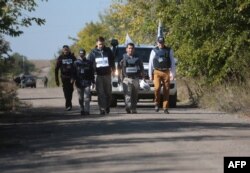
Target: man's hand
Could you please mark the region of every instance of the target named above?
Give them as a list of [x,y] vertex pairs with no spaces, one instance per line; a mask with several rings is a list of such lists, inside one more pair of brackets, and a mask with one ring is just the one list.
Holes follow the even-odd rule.
[[73,79],[71,79],[70,82],[72,84],[76,81]]
[[154,75],[151,75],[150,80],[153,81],[154,79]]

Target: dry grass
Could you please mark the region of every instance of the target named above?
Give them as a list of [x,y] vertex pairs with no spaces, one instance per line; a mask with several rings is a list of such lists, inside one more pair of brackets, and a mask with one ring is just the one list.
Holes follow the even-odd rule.
[[190,93],[188,88],[187,83],[185,80],[181,79],[177,79],[177,87],[178,97],[178,101],[183,102],[189,102],[190,100]]
[[201,87],[197,84],[195,80],[191,79],[181,79],[177,81],[178,83],[178,99],[182,101],[188,101],[192,103],[193,105],[197,105],[199,107],[228,112],[231,113],[238,113],[244,116],[246,116],[250,117],[250,82],[244,85],[239,86],[233,85],[229,85],[225,86],[221,85],[217,85],[216,87],[211,87],[205,86]]
[[200,101],[200,105],[203,107],[209,107],[218,110],[235,113],[233,112],[239,112],[247,114],[249,114],[250,110],[249,111],[250,103],[250,95],[249,90],[250,92],[250,84],[247,84],[243,86],[218,86],[214,88],[206,89],[203,96]]
[[15,110],[18,101],[17,96],[16,90],[17,92],[17,87],[15,83],[14,82],[3,79],[0,79],[0,110],[8,111],[11,110]]
[[50,67],[50,60],[28,60],[35,65],[36,69],[41,69],[46,67]]

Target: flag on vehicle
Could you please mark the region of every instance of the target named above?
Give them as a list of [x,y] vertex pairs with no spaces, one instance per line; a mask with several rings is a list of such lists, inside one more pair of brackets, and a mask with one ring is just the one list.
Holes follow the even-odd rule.
[[129,35],[128,34],[127,32],[125,40],[125,45],[127,45],[129,43],[133,43],[133,42]]
[[163,36],[163,27],[161,21],[159,21],[158,27],[157,38],[161,36]]

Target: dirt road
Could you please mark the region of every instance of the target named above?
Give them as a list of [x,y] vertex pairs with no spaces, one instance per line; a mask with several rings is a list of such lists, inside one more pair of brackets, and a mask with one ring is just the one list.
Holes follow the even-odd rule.
[[64,102],[62,88],[39,88],[33,89],[27,88],[19,90],[19,96],[21,100],[33,105],[32,108],[22,110],[22,113],[7,116],[1,114],[0,121],[0,173],[98,173],[127,173],[131,172],[142,173],[178,173],[182,172],[189,173],[223,173],[223,156],[250,156],[250,120],[223,113],[188,107],[179,105],[177,108],[171,109],[169,115],[154,112],[152,103],[149,101],[139,102],[138,114],[125,114],[124,103],[119,103],[118,107],[111,109],[111,113],[106,116],[98,116],[97,101],[91,103],[91,115],[83,119],[79,114],[77,99],[75,94],[73,102],[74,106],[72,111],[68,112],[64,112]]

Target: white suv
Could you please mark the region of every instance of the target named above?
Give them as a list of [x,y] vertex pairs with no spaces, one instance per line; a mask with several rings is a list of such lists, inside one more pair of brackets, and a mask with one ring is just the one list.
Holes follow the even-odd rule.
[[[141,57],[143,61],[145,78],[147,82],[148,82],[150,86],[150,90],[148,91],[141,89],[140,90],[138,94],[138,99],[154,99],[154,86],[153,82],[149,80],[148,71],[149,58],[150,56],[151,50],[156,46],[150,45],[135,45],[135,53]],[[115,50],[114,52],[115,56],[116,68],[116,75],[112,80],[112,98],[111,107],[113,107],[117,106],[117,102],[119,98],[120,99],[124,100],[124,96],[122,84],[118,79],[118,64],[123,57],[123,54],[126,53],[126,49],[125,45],[118,45]],[[176,80],[174,79],[170,81],[170,91],[169,106],[172,107],[176,107],[177,97],[177,91]]]

